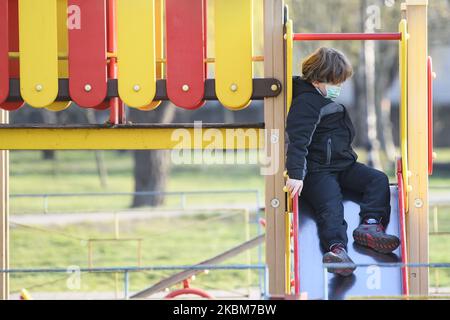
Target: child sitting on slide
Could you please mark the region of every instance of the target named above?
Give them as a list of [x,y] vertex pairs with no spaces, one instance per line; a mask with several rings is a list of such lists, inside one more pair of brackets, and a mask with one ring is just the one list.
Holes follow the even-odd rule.
[[[352,232],[354,240],[357,244],[368,247],[380,253],[391,253],[399,246],[400,240],[395,236],[386,234],[385,229],[389,223],[390,213],[390,189],[388,177],[382,172],[357,162],[358,156],[351,147],[355,134],[351,120],[345,107],[335,102],[341,91],[341,85],[353,75],[353,69],[347,58],[339,51],[329,48],[320,48],[303,61],[302,69],[303,77],[294,77],[294,87],[293,100],[287,120],[288,147],[286,165],[289,177],[287,186],[292,195],[298,194],[312,205],[316,218],[321,246],[325,253],[323,257],[323,263],[337,263],[354,264],[347,254],[347,224],[344,218],[342,189],[348,189],[359,193],[363,196],[360,205],[360,226]],[[355,269],[351,267],[329,269],[329,271],[342,276],[350,276]]]

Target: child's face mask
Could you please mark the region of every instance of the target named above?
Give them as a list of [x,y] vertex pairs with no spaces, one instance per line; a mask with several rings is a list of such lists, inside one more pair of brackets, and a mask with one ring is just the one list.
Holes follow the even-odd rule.
[[340,95],[341,91],[341,86],[331,85],[326,84],[326,94],[325,98],[327,98],[333,100],[337,99]]

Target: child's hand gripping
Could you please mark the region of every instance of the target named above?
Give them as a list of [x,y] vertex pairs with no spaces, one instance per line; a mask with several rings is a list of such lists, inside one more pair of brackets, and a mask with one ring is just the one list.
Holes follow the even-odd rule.
[[296,194],[300,195],[302,191],[303,187],[303,180],[288,179],[286,183],[286,187],[287,187],[290,193],[292,199]]

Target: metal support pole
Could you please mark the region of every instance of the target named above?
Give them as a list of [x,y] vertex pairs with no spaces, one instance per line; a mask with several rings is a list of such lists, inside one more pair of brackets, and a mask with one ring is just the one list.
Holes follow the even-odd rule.
[[92,246],[92,242],[90,238],[88,241],[88,267],[91,268],[93,267],[93,259],[92,248],[93,250]]
[[181,209],[184,210],[186,209],[186,197],[185,193],[181,193],[180,196],[180,201]]
[[47,214],[48,212],[48,196],[44,196],[43,201],[44,199],[43,203],[44,201],[44,214]]
[[329,300],[328,285],[328,269],[326,266],[324,269],[323,267],[324,284],[323,290],[324,292],[324,300]]
[[266,266],[263,271],[264,275],[264,281],[263,294],[264,299],[267,299],[269,296],[269,286],[268,288],[269,282],[269,270],[267,266]]
[[[250,212],[248,208],[245,208],[244,211],[245,234],[245,240],[247,243],[250,239]],[[252,270],[248,269],[247,274],[248,296],[250,297],[250,293],[252,274]],[[251,263],[251,252],[249,249],[246,253],[246,262],[249,266]]]
[[439,231],[438,214],[438,207],[436,204],[433,208],[433,216],[434,220],[433,218],[434,229],[434,233],[438,233]]
[[124,273],[124,296],[125,300],[128,300],[129,298],[129,274],[128,270],[125,270]]
[[[433,219],[434,229],[434,233],[438,236],[439,229],[438,214],[438,207],[436,204],[433,208]],[[439,290],[440,284],[440,280],[439,269],[437,268],[434,269],[435,283],[435,292],[436,294],[439,293],[440,289]]]

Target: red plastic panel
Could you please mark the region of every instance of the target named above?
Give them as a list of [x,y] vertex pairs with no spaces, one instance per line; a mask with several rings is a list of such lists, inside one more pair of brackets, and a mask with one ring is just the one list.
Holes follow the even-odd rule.
[[81,107],[93,108],[104,102],[107,92],[107,47],[106,24],[106,0],[69,0],[68,4],[69,20],[68,18],[69,38],[69,89],[72,100]]
[[[107,3],[107,45],[108,52],[117,52],[117,27],[116,23],[117,19],[116,14],[116,0],[108,0]],[[105,110],[109,108],[110,112],[110,116],[109,121],[112,124],[116,124],[120,123],[119,118],[119,109],[123,106],[119,98],[113,98],[108,101],[103,103],[96,108]],[[108,65],[108,77],[111,79],[117,79],[118,72],[117,65],[117,58],[110,58]]]
[[434,150],[433,145],[434,144],[433,139],[433,77],[434,79],[433,70],[432,58],[428,56],[428,150],[428,167],[429,175],[433,175],[433,168],[434,164],[433,153]]
[[8,52],[9,52],[8,29],[8,0],[0,0],[0,103],[3,103],[6,99],[9,93],[9,57]]
[[[204,54],[205,60],[208,56],[208,10],[208,0],[203,0],[204,14]],[[208,78],[208,63],[204,63],[205,73],[205,77]]]
[[206,21],[204,21],[206,8],[204,0],[166,0],[166,32],[167,36],[166,40],[167,74],[167,91],[169,99],[177,106],[187,109],[194,109],[198,108],[203,104],[204,92],[204,85],[206,77],[205,59],[206,55],[205,45],[206,41],[205,26]]
[[[8,31],[9,35],[8,39],[9,43],[9,52],[19,52],[19,40],[18,7],[18,0],[0,0],[7,3],[8,15]],[[19,60],[17,59],[9,59],[9,78],[15,78],[20,78]],[[23,102],[6,102],[2,104],[1,103],[0,108],[5,110],[12,111],[19,109],[23,104]]]

